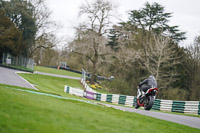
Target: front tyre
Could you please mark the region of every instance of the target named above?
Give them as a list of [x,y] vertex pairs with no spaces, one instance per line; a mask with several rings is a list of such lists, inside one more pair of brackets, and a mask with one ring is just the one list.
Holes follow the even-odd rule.
[[155,100],[153,96],[149,96],[146,100],[147,100],[144,105],[144,109],[146,110],[150,110],[152,108],[154,101]]

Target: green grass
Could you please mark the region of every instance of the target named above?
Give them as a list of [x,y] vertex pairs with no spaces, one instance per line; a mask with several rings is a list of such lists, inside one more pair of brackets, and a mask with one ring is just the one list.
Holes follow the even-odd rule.
[[38,88],[40,91],[48,93],[62,95],[62,96],[65,95],[64,90],[64,86],[66,85],[76,88],[84,89],[83,88],[79,80],[77,80],[62,78],[56,77],[43,75],[37,74],[28,74],[20,73],[22,74],[18,74],[21,76],[31,83],[32,84],[34,84],[36,88]]
[[76,73],[64,70],[60,70],[52,68],[45,67],[39,66],[34,66],[34,71],[37,71],[42,72],[55,74],[64,75],[76,77],[80,77],[83,75]]
[[199,133],[200,131],[199,129],[191,128],[186,126],[165,121],[133,113],[121,111],[116,109],[98,106],[76,101],[59,99],[57,98],[24,92],[13,89],[8,88],[4,85],[0,85],[0,133],[48,133],[52,132],[61,133],[67,132],[68,133],[134,133],[147,133],[145,132],[154,133]]

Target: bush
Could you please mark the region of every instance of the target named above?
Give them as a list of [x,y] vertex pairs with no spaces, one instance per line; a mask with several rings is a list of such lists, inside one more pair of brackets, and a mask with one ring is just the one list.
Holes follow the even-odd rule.
[[175,88],[167,88],[169,89],[164,89],[159,91],[157,96],[159,97],[156,97],[160,99],[173,100],[182,100],[183,101],[187,99],[187,91],[183,89]]
[[117,94],[132,95],[133,95],[136,90],[137,89],[133,90],[133,89],[128,83],[128,82],[120,80],[121,79],[117,79],[110,81],[106,81],[102,82],[108,89],[109,87],[109,92]]

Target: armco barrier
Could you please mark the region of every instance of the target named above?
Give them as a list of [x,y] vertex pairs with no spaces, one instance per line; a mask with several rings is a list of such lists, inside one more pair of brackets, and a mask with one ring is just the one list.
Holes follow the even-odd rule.
[[96,93],[86,91],[84,92],[85,94],[84,95],[87,99],[96,100]]
[[68,93],[72,95],[81,96],[79,97],[84,97],[84,90],[77,89],[67,86],[64,87],[64,92]]
[[115,94],[113,94],[112,97],[112,103],[117,104],[118,104],[119,100],[119,95]]
[[112,103],[112,94],[107,94],[106,101],[107,102]]
[[101,94],[101,100],[99,101],[103,101],[106,102],[107,98],[107,94]]
[[171,100],[161,100],[160,103],[160,110],[162,111],[166,111],[171,112],[172,108],[172,105],[173,101]]
[[119,104],[131,107],[135,107],[134,106],[136,100],[136,97],[132,96],[121,95],[115,94],[110,94],[96,93],[82,90],[73,88],[74,87],[70,87],[66,85],[64,88],[64,92],[69,94],[78,96],[82,97],[86,97],[86,98],[94,100],[107,102],[115,104]]
[[198,111],[198,115],[200,115],[200,103],[199,101]]
[[101,101],[101,94],[99,93],[96,94],[96,99],[97,101]]
[[[125,106],[134,107],[135,102],[134,102],[134,99],[136,99],[136,97],[133,96],[126,96]],[[135,100],[136,101],[136,100]]]
[[127,96],[125,95],[120,95],[118,104],[123,105],[125,105],[126,99]]
[[152,109],[156,110],[160,110],[160,101],[162,100],[156,99],[155,99]]
[[[85,88],[86,90],[86,91],[78,89],[77,89],[67,86],[66,85],[64,90],[65,92],[70,94],[88,98],[88,99],[92,99],[94,100],[107,102],[115,104],[126,105],[124,106],[134,107],[136,101],[136,97],[135,96],[131,96],[115,94],[108,94],[98,93],[90,88],[85,81],[81,80],[81,82]],[[193,114],[200,115],[200,101],[179,101],[167,100],[155,99],[152,109],[155,110],[165,111],[170,112],[176,112],[189,114]]]
[[184,107],[185,103],[184,101],[173,101],[172,108],[172,112],[177,112],[184,113],[184,111],[185,105]]
[[197,101],[185,101],[185,104],[184,113],[191,114],[198,114],[199,106],[199,102]]

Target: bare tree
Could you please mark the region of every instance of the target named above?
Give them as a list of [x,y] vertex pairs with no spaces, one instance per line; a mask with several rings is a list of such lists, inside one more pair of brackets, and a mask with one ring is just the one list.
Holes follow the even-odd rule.
[[[49,45],[49,41],[57,42],[59,41],[55,38],[54,34],[58,29],[58,27],[54,21],[50,20],[50,17],[52,13],[46,5],[45,0],[29,0],[31,4],[32,4],[34,8],[33,9],[33,16],[36,22],[36,28],[37,26],[35,40],[35,46],[34,44],[31,50],[31,55],[33,55],[36,50],[41,48],[45,49],[46,48],[51,48],[55,46],[55,44],[53,45]],[[53,36],[54,36],[52,40],[51,37]],[[46,40],[49,39],[51,40]]]
[[171,43],[170,39],[166,37],[162,36],[154,36],[154,42],[148,44],[146,49],[147,51],[147,61],[144,63],[148,71],[153,75],[155,75],[156,79],[157,80],[158,80],[160,87],[158,88],[164,88],[166,87],[176,80],[177,73],[175,70],[175,66],[180,63],[178,60],[180,57],[181,56],[177,56],[176,45]]
[[107,41],[103,36],[99,36],[92,32],[90,32],[86,34],[88,35],[84,35],[84,39],[79,39],[75,41],[74,42],[71,48],[73,49],[73,52],[83,56],[87,58],[92,64],[91,83],[93,83],[95,79],[95,75],[97,71],[97,65],[102,62],[105,61],[106,56],[111,54],[111,52],[110,48],[105,45]]
[[94,83],[95,77],[95,75],[97,71],[97,65],[101,60],[105,58],[105,56],[109,54],[109,48],[104,45],[108,42],[104,36],[107,32],[110,23],[111,13],[113,9],[113,6],[111,2],[102,0],[95,0],[94,3],[89,3],[83,4],[80,8],[79,16],[83,16],[85,15],[87,19],[85,22],[88,22],[81,25],[77,30],[79,34],[78,35],[77,41],[75,41],[76,48],[73,49],[73,53],[74,52],[80,55],[84,56],[89,59],[92,64],[92,68],[91,83]]

